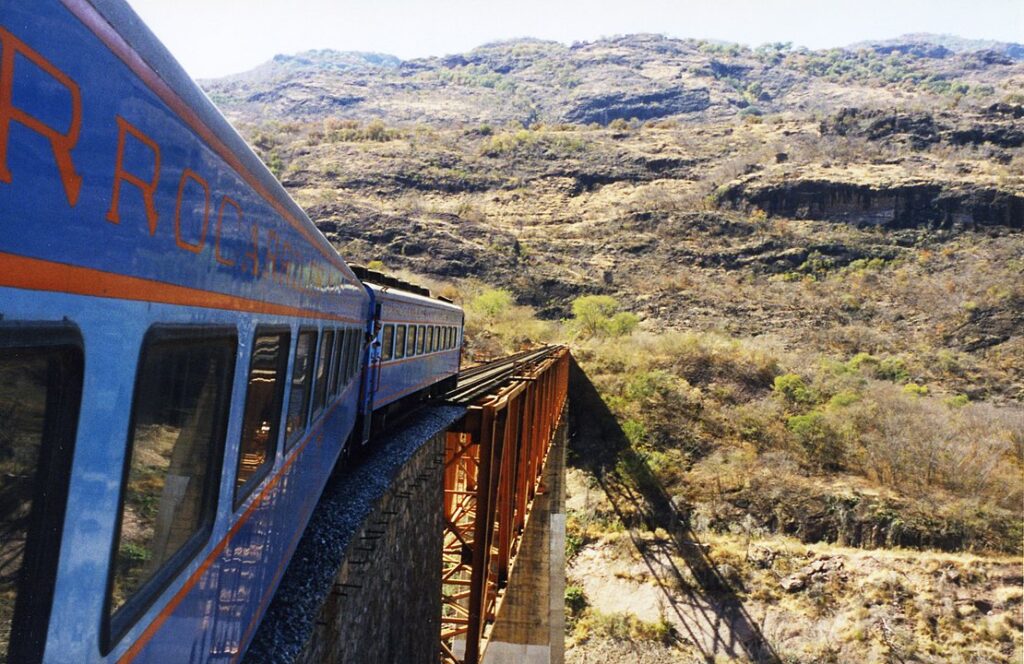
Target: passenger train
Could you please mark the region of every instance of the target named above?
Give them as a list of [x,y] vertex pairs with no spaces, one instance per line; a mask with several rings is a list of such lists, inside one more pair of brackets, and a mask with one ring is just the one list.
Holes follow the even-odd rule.
[[243,655],[342,450],[368,443],[375,426],[410,402],[450,386],[459,368],[463,317],[460,308],[427,292],[365,271],[354,272],[141,21],[121,0],[6,0],[0,4],[0,549],[0,660],[11,662],[237,662]]

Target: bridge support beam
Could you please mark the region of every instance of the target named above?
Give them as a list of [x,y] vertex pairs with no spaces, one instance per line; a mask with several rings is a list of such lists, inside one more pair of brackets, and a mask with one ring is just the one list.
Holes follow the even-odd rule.
[[[567,396],[569,355],[563,347],[527,369],[470,407],[464,420],[448,431],[445,456],[445,514],[446,524],[442,581],[443,608],[441,649],[443,661],[461,664],[477,664],[483,661],[495,624],[510,593],[506,591],[525,541],[534,542],[536,565],[552,570],[550,556],[539,556],[547,531],[550,539],[550,486],[561,487],[561,473],[545,482],[545,470],[550,463],[550,452],[564,417]],[[545,504],[537,527],[541,533],[526,541],[523,534],[530,531],[536,505]],[[532,610],[550,617],[550,586],[541,605],[534,602]],[[561,523],[561,550],[564,557],[564,518]],[[554,568],[564,574],[564,560]],[[557,593],[560,607],[564,590]],[[542,642],[551,641],[549,633]]]
[[504,600],[496,616],[483,658],[483,664],[562,664],[564,657],[565,612],[564,608],[566,515],[565,508],[565,461],[567,428],[564,417],[555,433],[541,480],[542,489],[534,499],[529,520],[521,541]]

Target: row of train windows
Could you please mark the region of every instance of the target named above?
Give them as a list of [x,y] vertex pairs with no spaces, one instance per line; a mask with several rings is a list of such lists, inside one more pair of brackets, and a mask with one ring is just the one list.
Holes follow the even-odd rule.
[[[104,643],[114,644],[209,538],[214,520],[229,416],[238,339],[234,328],[158,326],[147,332],[140,356],[133,399],[116,540],[108,583],[110,622],[104,628]],[[61,530],[78,415],[84,362],[81,336],[70,326],[36,328],[0,328],[0,638],[0,661],[40,661],[48,612],[58,557],[50,535]],[[286,447],[291,448],[358,373],[363,335],[359,328],[300,329],[292,355],[291,381],[287,377],[292,331],[287,327],[258,327],[253,337],[235,475],[233,507],[237,509],[268,474],[275,461],[279,428],[283,417]],[[286,387],[289,394],[287,412],[283,412]]]
[[387,324],[383,326],[381,355],[382,361],[411,357],[444,350],[454,349],[458,343],[458,328],[454,326],[410,325],[398,324]]

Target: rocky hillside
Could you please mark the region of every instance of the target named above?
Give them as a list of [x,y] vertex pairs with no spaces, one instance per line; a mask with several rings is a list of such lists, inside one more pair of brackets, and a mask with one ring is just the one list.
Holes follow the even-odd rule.
[[346,259],[418,274],[467,306],[473,354],[499,353],[541,339],[572,340],[586,412],[573,443],[569,529],[570,661],[824,661],[1017,662],[1022,658],[1020,566],[1024,409],[1024,72],[1020,46],[921,36],[826,51],[806,51],[779,44],[756,48],[637,34],[570,46],[529,40],[485,46],[465,54],[409,62],[383,55],[321,52],[279,57],[247,74],[205,83],[208,90]]
[[[652,329],[707,329],[782,337],[789,347],[833,347],[844,353],[931,349],[917,360],[922,377],[938,377],[935,352],[963,353],[968,371],[943,377],[955,391],[1024,399],[1024,366],[1005,359],[1021,352],[1021,261],[1024,212],[1024,64],[1011,47],[962,52],[917,41],[896,49],[892,43],[815,53],[776,45],[755,49],[651,36],[632,36],[570,46],[532,41],[493,45],[448,58],[402,62],[384,55],[320,52],[279,58],[247,74],[206,84],[322,229],[351,259],[448,279],[473,277],[511,289],[517,300],[556,320],[567,315],[573,297],[600,292],[618,297]],[[871,265],[871,286],[859,283],[863,265]]]
[[964,97],[970,102],[992,103],[1021,90],[1024,79],[1024,47],[1014,44],[980,43],[968,51],[962,42],[953,48],[917,35],[906,42],[881,42],[825,51],[796,50],[788,44],[770,44],[751,49],[735,45],[648,35],[633,35],[568,45],[538,40],[519,40],[486,45],[464,54],[405,61],[379,54],[314,51],[277,57],[251,72],[204,83],[212,98],[236,120],[303,120],[330,117],[365,120],[377,117],[388,124],[409,123],[440,124],[573,123],[606,125],[617,119],[644,121],[672,117],[701,121],[751,114],[810,111],[865,104],[890,107]]

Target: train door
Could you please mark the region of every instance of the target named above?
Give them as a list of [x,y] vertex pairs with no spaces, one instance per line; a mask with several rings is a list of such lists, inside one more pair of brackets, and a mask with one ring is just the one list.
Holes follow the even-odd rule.
[[382,364],[381,353],[381,339],[382,329],[381,314],[382,308],[380,303],[374,303],[372,323],[367,335],[368,341],[364,364],[365,370],[363,381],[363,395],[361,402],[359,427],[361,444],[365,444],[369,441],[372,425],[372,419],[373,406],[380,384]]

